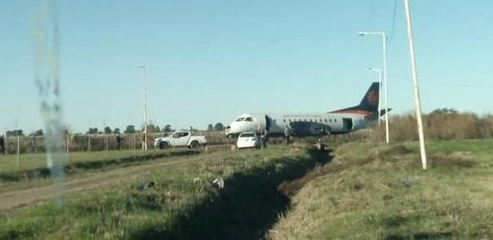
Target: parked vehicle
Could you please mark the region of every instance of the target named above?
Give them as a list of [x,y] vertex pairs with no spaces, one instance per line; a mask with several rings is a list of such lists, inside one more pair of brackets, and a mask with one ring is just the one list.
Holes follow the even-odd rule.
[[199,148],[199,147],[207,144],[207,140],[205,136],[192,136],[190,131],[177,131],[172,133],[165,137],[157,138],[154,141],[154,146],[159,148],[164,149],[168,147],[187,147],[193,149]]
[[261,144],[260,139],[254,132],[243,132],[245,133],[241,133],[238,137],[237,143],[237,147],[238,149],[247,148],[260,148]]

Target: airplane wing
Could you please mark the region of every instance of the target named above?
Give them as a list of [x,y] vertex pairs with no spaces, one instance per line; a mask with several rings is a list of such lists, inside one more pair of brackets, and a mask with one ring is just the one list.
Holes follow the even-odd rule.
[[[364,117],[367,120],[377,120],[378,118],[378,111],[374,111],[376,112],[372,112]],[[380,116],[383,116],[388,112],[392,110],[391,109],[390,107],[387,112],[384,108],[380,112]]]

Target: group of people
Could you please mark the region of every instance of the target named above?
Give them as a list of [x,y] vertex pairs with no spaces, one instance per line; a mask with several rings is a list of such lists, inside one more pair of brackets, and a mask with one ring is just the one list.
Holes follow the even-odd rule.
[[[266,128],[263,133],[262,133],[260,138],[262,147],[265,148],[267,147],[268,139],[268,131]],[[287,125],[284,132],[285,136],[285,142],[288,146],[291,142],[291,139],[290,130],[288,126]]]

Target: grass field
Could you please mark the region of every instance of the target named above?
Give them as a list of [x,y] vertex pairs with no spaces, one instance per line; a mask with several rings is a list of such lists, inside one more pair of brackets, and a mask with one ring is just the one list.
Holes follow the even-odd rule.
[[[119,151],[106,151],[84,152],[77,152],[69,153],[68,159],[65,155],[64,160],[63,158],[64,164],[70,164],[87,162],[102,161],[112,159],[119,159],[127,157],[131,157],[136,156],[136,157],[155,154],[160,154],[164,152],[161,150],[150,150],[146,152],[142,150],[138,150],[134,152],[133,150],[123,150]],[[38,168],[46,167],[46,153],[40,153],[38,154],[20,154],[20,163],[18,168],[18,159],[17,155],[0,155],[0,173],[20,171],[31,170]]]
[[[64,168],[66,177],[90,172],[105,171],[117,168],[143,164],[148,162],[166,159],[174,157],[193,155],[199,154],[201,151],[191,151],[187,149],[176,148],[178,149],[167,149],[166,151],[158,150],[151,150],[147,151],[139,150],[135,151],[131,150],[90,152],[80,152],[70,153],[69,158],[64,158]],[[47,184],[51,182],[49,168],[46,167],[46,156],[43,152],[42,154],[22,154],[18,168],[18,160],[16,155],[0,155],[0,192],[32,186]]]
[[[287,148],[284,145],[256,151],[217,152],[198,156],[201,160],[194,163],[171,168],[165,168],[145,173],[137,180],[122,184],[110,189],[71,195],[66,198],[64,206],[58,210],[50,201],[33,206],[4,212],[0,218],[0,238],[41,239],[65,238],[132,239],[152,238],[165,239],[258,239],[272,226],[277,219],[279,213],[285,211],[290,201],[276,189],[282,182],[299,178],[318,164],[329,161],[328,155],[302,147]],[[224,178],[224,188],[217,187],[211,182],[218,177]]]
[[[0,238],[29,239],[51,239],[55,238],[80,239],[256,239],[264,238],[271,239],[493,239],[493,155],[493,140],[455,140],[427,143],[430,169],[426,171],[421,170],[418,144],[414,142],[387,145],[373,142],[358,141],[341,145],[329,154],[298,145],[288,147],[279,145],[256,151],[222,151],[197,155],[198,161],[143,173],[138,179],[119,184],[113,188],[68,195],[62,208],[55,208],[51,202],[42,202],[35,205],[3,212],[0,218]],[[218,177],[224,178],[224,188],[219,188],[211,182]]]
[[269,238],[276,239],[493,239],[493,140],[455,140],[428,143],[428,154],[431,167],[428,171],[422,171],[418,143],[413,143],[384,145],[375,143],[350,143],[342,146],[334,152],[335,158],[331,163],[312,172],[305,178],[283,185],[283,191],[292,196],[291,210],[281,218],[274,228],[269,231]]

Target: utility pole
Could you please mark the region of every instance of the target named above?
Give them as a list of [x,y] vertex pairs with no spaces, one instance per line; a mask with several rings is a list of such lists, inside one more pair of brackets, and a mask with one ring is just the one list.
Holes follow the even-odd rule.
[[148,117],[147,112],[147,76],[146,69],[145,65],[139,67],[143,69],[144,91],[144,131],[144,150],[147,151],[147,140],[148,136],[147,125],[147,121]]
[[415,104],[416,108],[416,113],[418,128],[420,147],[422,166],[425,171],[427,168],[427,161],[424,136],[422,120],[421,113],[421,106],[418,82],[417,72],[415,50],[414,52],[413,33],[411,19],[408,0],[404,0],[406,15],[407,27],[409,47],[411,62],[412,71],[414,88]]

